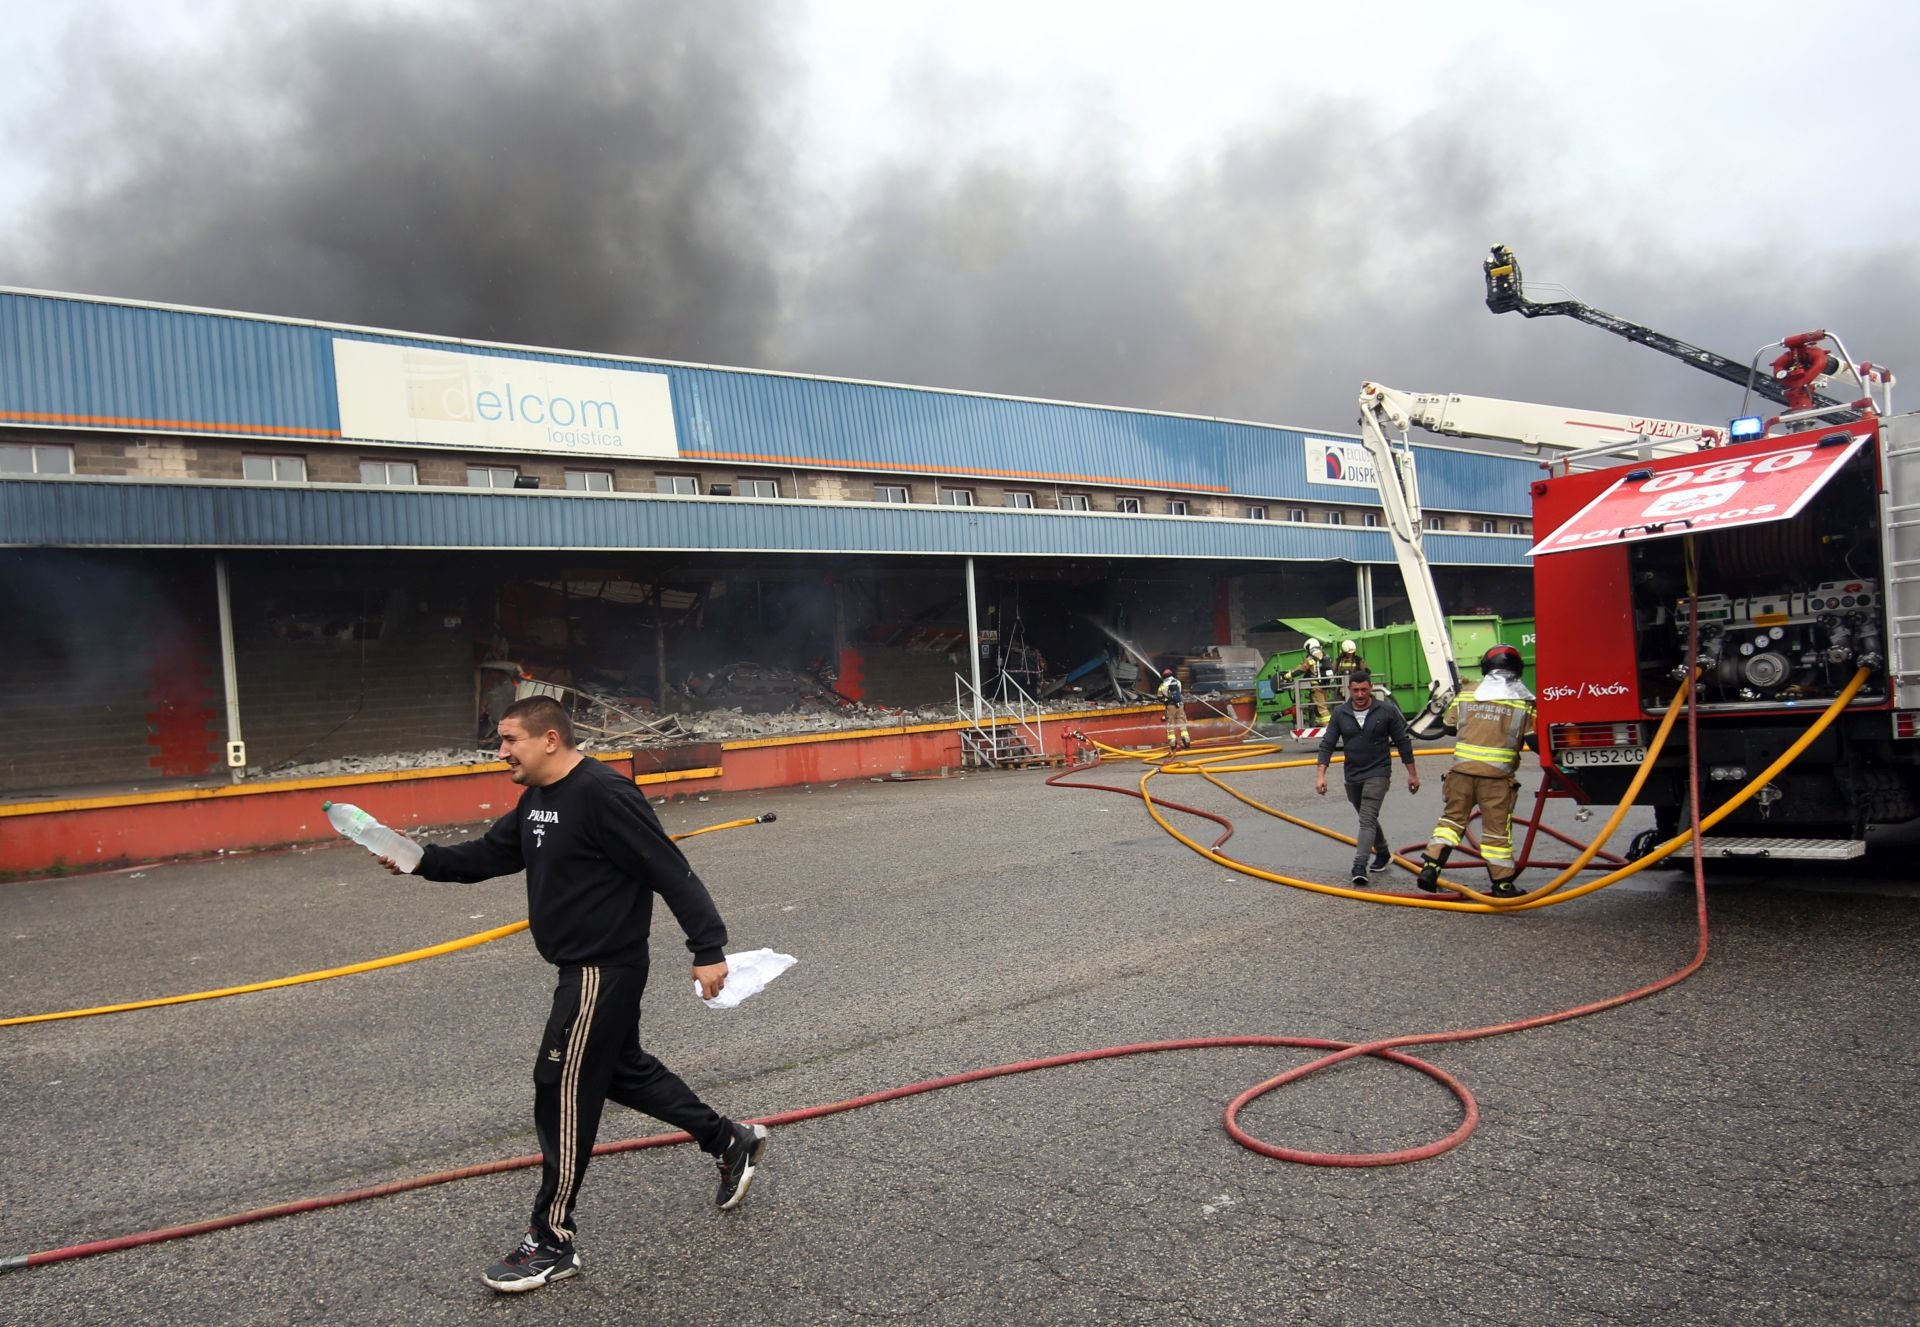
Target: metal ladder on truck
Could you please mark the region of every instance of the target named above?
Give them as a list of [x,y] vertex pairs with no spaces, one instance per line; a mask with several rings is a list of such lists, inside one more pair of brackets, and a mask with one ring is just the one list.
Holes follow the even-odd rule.
[[1888,632],[1888,671],[1895,684],[1896,703],[1902,711],[1920,706],[1920,416],[1907,414],[1882,421],[1886,483],[1886,556]]

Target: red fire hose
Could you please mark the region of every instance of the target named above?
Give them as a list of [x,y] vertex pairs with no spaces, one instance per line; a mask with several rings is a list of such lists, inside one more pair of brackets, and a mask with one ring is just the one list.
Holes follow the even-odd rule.
[[[1482,1027],[1399,1036],[1360,1044],[1315,1038],[1247,1035],[1155,1041],[1087,1050],[987,1067],[922,1081],[840,1101],[759,1117],[755,1123],[786,1125],[988,1079],[1137,1054],[1232,1048],[1303,1048],[1327,1053],[1245,1090],[1226,1107],[1225,1130],[1239,1144],[1274,1159],[1324,1166],[1361,1167],[1394,1165],[1434,1157],[1463,1143],[1479,1121],[1477,1103],[1463,1084],[1438,1067],[1402,1052],[1401,1047],[1468,1041],[1550,1025],[1621,1006],[1672,987],[1697,971],[1707,957],[1709,933],[1700,833],[1745,801],[1823,732],[1867,679],[1864,668],[1813,726],[1775,762],[1708,817],[1698,815],[1698,773],[1690,754],[1698,750],[1695,707],[1688,705],[1692,827],[1635,864],[1644,867],[1692,843],[1698,944],[1691,960],[1673,974],[1620,995],[1552,1013]],[[1361,1056],[1370,1056],[1419,1071],[1446,1086],[1461,1103],[1464,1117],[1452,1133],[1421,1146],[1385,1152],[1354,1154],[1312,1152],[1273,1145],[1251,1135],[1238,1124],[1239,1112],[1258,1098],[1318,1071]],[[127,1249],[537,1165],[542,1159],[534,1154],[261,1208],[233,1215],[21,1255],[0,1256],[0,1273]],[[669,1146],[692,1141],[685,1132],[598,1145],[595,1156]],[[1208,819],[1224,827],[1215,848],[1231,836],[1234,827],[1224,816],[1155,798],[1158,805]],[[1065,784],[1141,797],[1136,790],[1109,785]],[[1049,778],[1051,785],[1073,770]]]

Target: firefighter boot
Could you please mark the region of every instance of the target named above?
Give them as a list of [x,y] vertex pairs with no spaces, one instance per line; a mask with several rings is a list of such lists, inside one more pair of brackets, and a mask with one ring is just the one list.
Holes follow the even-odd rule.
[[1488,892],[1493,898],[1516,898],[1524,896],[1528,892],[1517,885],[1517,875],[1492,882]]
[[1416,878],[1416,883],[1421,890],[1430,893],[1439,893],[1438,876],[1444,862],[1429,856],[1424,859],[1420,870]]

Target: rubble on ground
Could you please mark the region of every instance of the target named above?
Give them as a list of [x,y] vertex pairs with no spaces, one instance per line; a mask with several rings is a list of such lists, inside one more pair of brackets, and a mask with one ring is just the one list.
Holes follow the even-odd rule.
[[[737,741],[755,738],[893,728],[953,722],[957,716],[952,704],[903,709],[861,703],[825,705],[814,702],[779,711],[753,712],[737,706],[664,716],[650,716],[646,728],[624,733],[581,734],[581,750],[599,752],[690,743]],[[495,746],[475,744],[464,746],[447,746],[404,752],[353,755],[292,766],[279,766],[253,772],[254,778],[297,779],[488,764],[495,762]],[[1154,703],[1149,696],[1091,701],[1081,697],[1066,697],[1038,703],[1041,711],[1052,714],[1133,707]]]

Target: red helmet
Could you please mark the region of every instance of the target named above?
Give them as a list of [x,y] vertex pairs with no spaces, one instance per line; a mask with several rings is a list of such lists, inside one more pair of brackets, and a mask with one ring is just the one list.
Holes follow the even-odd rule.
[[1490,648],[1484,653],[1480,662],[1483,673],[1499,670],[1509,671],[1518,674],[1523,671],[1524,663],[1519,651],[1515,647],[1499,642]]

